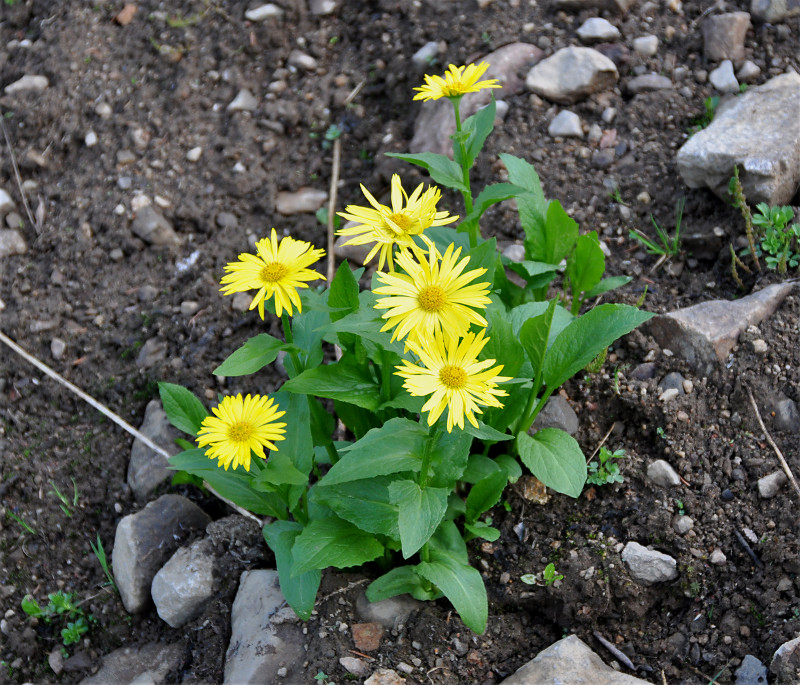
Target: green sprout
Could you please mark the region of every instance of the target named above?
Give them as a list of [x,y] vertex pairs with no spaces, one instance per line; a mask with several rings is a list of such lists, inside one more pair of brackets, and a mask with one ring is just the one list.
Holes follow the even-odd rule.
[[113,575],[110,570],[107,558],[99,535],[98,533],[97,540],[97,545],[96,545],[90,541],[89,543],[92,550],[103,570],[108,582],[107,584],[111,586],[115,592],[119,592],[114,579]]
[[681,225],[685,202],[685,198],[680,198],[676,205],[676,223],[674,233],[672,237],[658,224],[652,214],[650,217],[652,223],[656,231],[658,242],[655,242],[642,232],[638,230],[633,230],[629,231],[629,237],[633,238],[640,242],[648,253],[660,255],[664,259],[668,257],[674,257],[678,255],[680,251]]
[[543,572],[543,579],[546,586],[552,586],[555,582],[563,579],[565,577],[563,575],[556,572],[554,564],[551,561],[545,568]]
[[591,461],[588,465],[587,483],[600,486],[601,485],[624,482],[624,478],[620,474],[618,465],[612,460],[618,460],[626,457],[624,449],[619,449],[612,452],[604,446],[600,448],[597,461]]
[[54,481],[50,480],[52,489],[49,494],[53,494],[61,501],[60,508],[67,518],[71,518],[72,512],[77,506],[79,495],[76,482],[74,478],[72,478],[73,488],[73,494],[71,502],[67,496],[60,492]]
[[704,100],[704,112],[700,115],[694,118],[691,123],[692,124],[689,130],[689,134],[692,135],[705,128],[708,127],[713,119],[720,100],[719,96],[712,96],[714,97],[709,97]]
[[763,238],[760,245],[760,253],[764,255],[767,266],[782,274],[786,273],[787,267],[796,268],[800,263],[800,223],[788,224],[794,217],[794,210],[788,206],[781,206],[771,207],[766,203],[759,203],[756,207],[758,213],[752,216],[752,221]]

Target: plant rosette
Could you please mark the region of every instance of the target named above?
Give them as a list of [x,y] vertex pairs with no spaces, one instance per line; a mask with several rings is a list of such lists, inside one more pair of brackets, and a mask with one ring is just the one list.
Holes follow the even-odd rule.
[[[224,396],[211,412],[186,388],[161,382],[161,401],[172,423],[197,441],[169,460],[172,468],[204,481],[220,495],[256,515],[270,517],[262,532],[275,557],[282,593],[301,619],[310,618],[323,569],[357,567],[371,562],[382,572],[366,590],[372,602],[407,592],[421,601],[446,596],[469,629],[482,634],[487,625],[488,603],[481,573],[470,565],[467,542],[475,537],[495,541],[501,534],[484,517],[525,468],[551,489],[578,498],[587,478],[586,460],[576,440],[558,428],[528,432],[552,393],[624,335],[652,316],[636,307],[611,302],[587,308],[585,303],[629,282],[629,277],[604,278],[605,260],[596,232],[582,233],[557,200],[546,200],[536,170],[522,158],[502,154],[510,181],[487,186],[473,197],[469,173],[494,125],[495,101],[462,122],[459,103],[464,93],[499,87],[493,79],[480,81],[489,64],[450,67],[444,78],[428,76],[416,99],[450,98],[454,109],[453,159],[432,153],[394,156],[426,169],[435,183],[460,191],[466,214],[461,220],[438,207],[440,189],[418,187],[409,194],[398,176],[392,180],[391,205],[383,205],[362,186],[368,206],[349,205],[341,215],[359,224],[339,231],[353,244],[373,244],[367,262],[377,255],[380,263],[368,289],[359,285],[365,271],[343,262],[325,289],[311,285],[322,276],[311,268],[325,253],[289,236],[278,241],[276,231],[225,269],[223,293],[256,291],[249,308],[279,316],[283,325],[283,340],[264,333],[252,337],[213,372],[231,378],[256,373],[282,355],[288,379],[274,395]],[[480,231],[481,217],[493,203],[515,199],[524,231],[525,260],[511,264]],[[512,283],[506,268],[520,276]],[[337,418],[347,429],[337,434]]]

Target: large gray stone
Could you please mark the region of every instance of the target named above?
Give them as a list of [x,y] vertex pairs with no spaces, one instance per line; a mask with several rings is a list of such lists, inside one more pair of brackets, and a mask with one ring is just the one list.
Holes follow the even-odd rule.
[[768,670],[777,677],[776,683],[783,684],[797,683],[798,674],[800,674],[800,636],[795,638],[780,645],[774,654]]
[[794,287],[791,283],[774,284],[736,301],[713,300],[688,307],[652,319],[643,325],[643,330],[653,336],[662,348],[668,348],[703,374],[709,373],[715,364],[726,359],[741,334],[749,325],[756,325],[773,314]]
[[500,685],[554,685],[558,684],[569,685],[589,684],[594,685],[644,685],[646,681],[619,672],[610,667],[579,638],[573,634],[560,640],[539,653],[536,657],[503,681]]
[[328,200],[328,195],[326,191],[310,187],[303,187],[294,192],[281,191],[277,194],[276,201],[276,208],[278,212],[284,216],[307,213],[313,213],[320,209]]
[[27,246],[23,237],[18,231],[9,229],[0,229],[0,258],[14,255],[25,254],[27,251]]
[[[168,461],[164,456],[152,450],[137,439],[133,444],[127,474],[127,482],[138,500],[143,501],[155,492],[159,486],[171,480],[174,472],[168,469]],[[180,451],[175,442],[175,438],[181,437],[181,433],[171,425],[158,400],[153,400],[147,404],[143,421],[139,431],[173,456]]]
[[181,240],[168,220],[157,210],[150,203],[138,209],[131,228],[134,234],[149,244],[161,246],[181,245]]
[[[242,572],[239,588],[231,610],[231,637],[226,656],[224,675],[224,685],[237,685],[241,683],[304,683],[302,665],[305,659],[304,640],[302,629],[294,612],[288,607],[280,589],[277,571],[267,570],[256,570]],[[277,676],[280,669],[283,675]]]
[[704,43],[704,50],[706,58],[714,62],[728,59],[739,63],[744,57],[744,42],[747,31],[750,27],[750,15],[746,12],[732,12],[707,17],[703,23],[702,28]]
[[591,17],[584,22],[577,30],[577,34],[580,40],[585,44],[618,40],[621,36],[619,29],[604,18],[598,17]]
[[178,547],[182,536],[190,530],[203,530],[210,521],[210,517],[191,501],[178,495],[167,494],[150,503],[141,511],[124,517],[117,526],[112,556],[112,562],[116,583],[126,610],[132,614],[141,611],[148,605],[152,581],[156,573]]
[[550,397],[547,403],[537,416],[532,427],[534,431],[541,430],[545,428],[558,428],[566,432],[571,435],[575,435],[579,427],[579,419],[569,402],[560,395],[557,394]]
[[800,75],[792,72],[774,78],[761,86],[748,89],[745,93],[719,108],[711,124],[691,137],[677,152],[677,166],[682,179],[691,188],[708,187],[722,199],[728,200],[728,186],[734,167],[738,165],[744,191],[750,203],[766,202],[771,205],[789,204],[800,184],[800,115]]
[[80,685],[128,685],[132,683],[150,682],[158,684],[165,683],[170,672],[179,669],[183,664],[186,645],[180,642],[169,644],[151,642],[138,647],[125,647],[118,649],[103,657],[101,668],[96,674],[81,681]]
[[571,104],[584,99],[594,93],[610,89],[615,85],[619,77],[617,69],[613,61],[593,48],[571,46],[558,51],[550,57],[538,63],[529,71],[525,83],[529,90],[554,102],[565,104]]
[[800,0],[751,0],[751,13],[754,18],[762,22],[777,23],[788,17],[800,14]]
[[154,576],[151,587],[151,594],[159,616],[173,628],[177,628],[199,615],[206,603],[214,594],[213,581],[214,557],[209,539],[197,541],[188,547],[180,548]]
[[647,548],[636,542],[632,541],[627,543],[621,554],[622,561],[627,565],[632,578],[643,585],[649,585],[673,580],[678,577],[677,564],[676,560],[669,555]]

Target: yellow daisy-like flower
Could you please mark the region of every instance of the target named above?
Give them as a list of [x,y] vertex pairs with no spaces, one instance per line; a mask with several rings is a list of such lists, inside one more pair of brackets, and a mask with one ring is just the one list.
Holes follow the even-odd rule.
[[377,277],[384,285],[372,291],[377,294],[388,296],[376,300],[375,309],[387,309],[382,318],[388,320],[381,331],[395,328],[391,341],[404,338],[408,335],[409,340],[426,340],[436,332],[442,332],[446,341],[464,335],[472,323],[486,328],[487,322],[474,308],[485,308],[489,303],[490,282],[473,283],[487,271],[483,268],[466,270],[470,258],[465,257],[459,261],[461,248],[455,249],[452,243],[442,257],[433,243],[428,242],[428,253],[414,245],[410,250],[402,250],[397,257],[397,263],[405,273],[379,273]]
[[266,459],[264,447],[277,451],[274,441],[284,440],[286,422],[275,422],[285,414],[272,399],[265,396],[248,394],[244,399],[239,395],[225,397],[217,407],[212,408],[214,416],[209,416],[204,419],[198,432],[197,443],[200,448],[208,446],[206,454],[210,459],[218,459],[218,466],[222,466],[227,471],[232,462],[234,471],[239,465],[243,465],[246,471],[250,471],[251,451],[261,458]]
[[359,225],[337,231],[337,235],[354,236],[343,245],[361,245],[375,243],[364,261],[365,265],[380,251],[378,270],[383,270],[384,264],[388,262],[390,270],[394,270],[393,251],[396,246],[412,246],[414,236],[422,234],[427,227],[444,225],[457,221],[458,217],[449,215],[447,211],[437,211],[436,206],[441,197],[441,192],[438,188],[430,187],[424,191],[421,183],[409,196],[403,188],[399,175],[393,174],[391,184],[391,207],[380,204],[362,184],[361,188],[371,207],[348,205],[343,212],[338,212],[339,216],[351,221],[357,221]]
[[264,301],[274,296],[277,316],[281,316],[284,309],[293,316],[293,305],[301,312],[301,302],[297,289],[309,287],[306,282],[326,278],[322,274],[308,268],[325,255],[324,249],[314,249],[310,243],[286,236],[278,243],[276,231],[273,227],[270,239],[265,238],[256,242],[257,255],[243,253],[239,255],[239,261],[226,264],[225,269],[227,273],[221,280],[223,295],[258,289],[250,305],[251,310],[257,306],[260,317],[264,320]]
[[479,427],[474,413],[483,413],[479,406],[503,407],[496,397],[507,396],[507,392],[497,387],[497,384],[512,379],[498,375],[504,369],[502,365],[489,368],[497,361],[493,359],[478,361],[478,356],[489,339],[485,337],[483,329],[478,334],[468,333],[460,340],[455,338],[446,343],[442,335],[436,332],[423,346],[413,341],[408,341],[408,347],[417,355],[424,366],[414,364],[406,360],[402,360],[403,365],[396,367],[396,373],[404,379],[404,388],[413,396],[431,396],[421,410],[429,412],[427,422],[432,426],[447,407],[447,429],[450,433],[455,424],[463,430],[465,416],[473,426]]
[[473,64],[457,67],[451,63],[443,78],[437,75],[424,75],[425,85],[413,89],[418,91],[413,100],[436,100],[443,97],[452,98],[459,97],[466,93],[477,92],[485,88],[502,88],[497,79],[490,79],[482,81],[478,80],[485,72],[490,65],[484,61],[477,65]]

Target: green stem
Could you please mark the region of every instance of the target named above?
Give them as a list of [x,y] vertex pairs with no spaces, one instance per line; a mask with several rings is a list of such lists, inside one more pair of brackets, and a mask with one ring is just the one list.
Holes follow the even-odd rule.
[[[282,314],[281,319],[283,327],[285,340],[289,345],[293,345],[293,335],[289,315],[284,311]],[[299,356],[296,350],[292,348],[293,349],[288,350],[294,365],[295,375],[300,373],[303,369]]]
[[335,446],[332,441],[330,441],[324,445],[330,458],[332,465],[336,464],[339,460],[338,452]]
[[420,474],[419,483],[420,488],[426,488],[429,478],[429,470],[433,447],[437,441],[441,430],[434,425],[429,428],[429,433],[424,445]]
[[391,396],[391,373],[392,369],[389,360],[389,356],[386,350],[381,350],[381,372],[382,376],[381,387],[381,396],[382,402],[388,402]]
[[526,433],[530,428],[552,393],[552,391],[546,391],[534,406],[534,400],[536,400],[536,395],[532,393],[526,406],[526,410],[523,414],[523,418],[521,422],[518,426],[517,433]]
[[[454,108],[457,144],[461,155],[462,182],[466,190],[462,191],[465,207],[465,213],[468,217],[473,211],[473,200],[471,190],[469,171],[470,170],[466,163],[467,156],[465,143],[462,137],[462,124],[460,114],[460,102],[462,96],[450,98]],[[477,245],[479,228],[476,222],[469,230],[470,247],[474,249]]]

